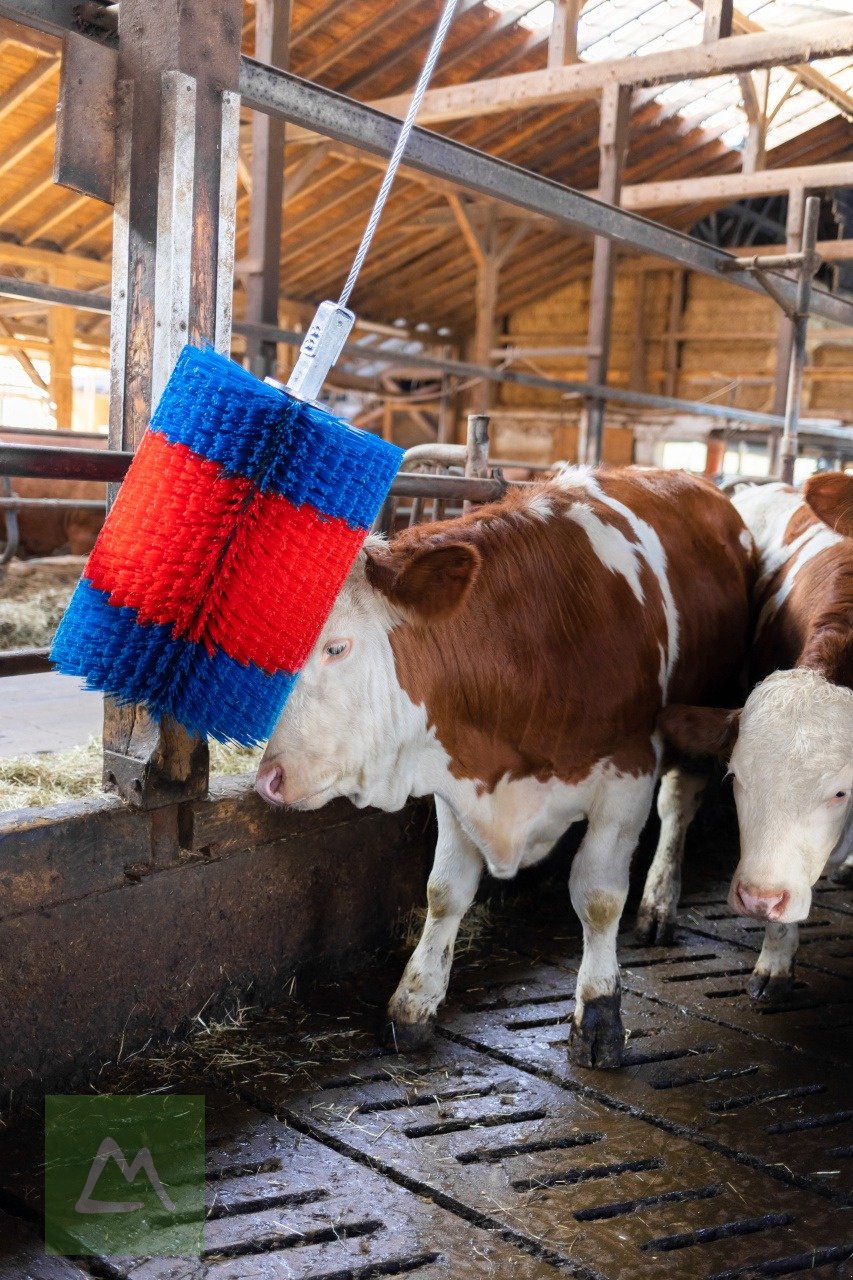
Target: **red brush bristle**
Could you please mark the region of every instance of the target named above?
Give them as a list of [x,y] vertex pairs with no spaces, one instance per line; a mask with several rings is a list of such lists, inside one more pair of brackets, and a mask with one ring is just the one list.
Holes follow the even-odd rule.
[[318,621],[327,615],[366,532],[351,528],[342,520],[323,516],[307,505],[297,509],[280,494],[259,492],[246,478],[223,476],[219,467],[180,444],[170,444],[154,432],[147,434],[85,573],[94,587],[109,593],[110,604],[136,608],[142,623],[172,623],[174,635],[202,643],[210,654],[218,646],[240,663],[252,662],[268,671],[300,669],[316,638]]

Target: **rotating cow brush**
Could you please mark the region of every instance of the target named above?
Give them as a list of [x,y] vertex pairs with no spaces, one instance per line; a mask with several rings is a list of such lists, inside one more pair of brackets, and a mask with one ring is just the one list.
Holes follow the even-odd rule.
[[194,733],[251,745],[269,736],[398,468],[402,451],[254,377],[221,355],[187,346],[181,355],[94,548],[55,638],[50,658],[62,672],[84,677],[87,685],[127,702],[143,702],[157,720],[167,713]]
[[343,422],[313,403],[356,319],[346,305],[371,241],[458,0],[447,1],[339,302],[321,303],[286,388],[260,381],[224,356],[187,346],[180,356],[56,634],[50,658],[60,671],[84,678],[86,685],[127,703],[143,703],[156,720],[168,714],[195,734],[252,745],[268,738],[400,464],[403,450]]

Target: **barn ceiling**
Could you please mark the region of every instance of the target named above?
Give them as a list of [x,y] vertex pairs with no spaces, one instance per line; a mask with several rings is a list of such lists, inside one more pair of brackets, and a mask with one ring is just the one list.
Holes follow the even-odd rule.
[[[0,271],[54,273],[53,251],[109,263],[111,241],[111,209],[52,183],[54,117],[58,87],[58,44],[5,23],[0,31],[0,241],[52,253],[4,264],[0,243]],[[405,173],[396,185],[352,303],[362,316],[386,323],[401,319],[430,333],[464,340],[473,325],[475,266],[444,194],[427,180]],[[291,70],[367,102],[405,92],[413,86],[441,5],[436,0],[294,0]],[[380,179],[377,163],[324,140],[303,137],[286,146],[285,206],[281,261],[282,294],[308,304],[338,293]],[[730,77],[727,87],[710,80],[635,93],[625,183],[739,171],[742,164],[743,110],[732,102]],[[598,103],[594,100],[555,107],[526,109],[444,125],[446,134],[583,190],[596,187],[598,172]],[[545,66],[551,5],[521,0],[462,0],[434,81],[440,86]],[[699,39],[701,23],[690,0],[588,0],[579,29],[581,58],[602,58]],[[768,94],[783,99],[772,127],[767,167],[837,160],[850,153],[851,123],[818,93],[784,71],[772,74]],[[501,313],[551,291],[589,258],[589,243],[541,224],[531,224],[501,271],[498,306]],[[245,114],[238,214],[237,262],[247,254],[251,144],[250,116]],[[41,332],[45,319],[33,305],[2,301],[0,320],[24,337]],[[798,6],[765,0],[743,0],[739,9],[751,21],[780,26]],[[90,316],[77,319],[78,342],[105,349],[108,324]],[[664,214],[669,223],[686,229],[713,206],[694,206]],[[245,3],[244,52],[254,48],[254,4]],[[824,70],[853,88],[853,72],[850,61]],[[807,5],[811,20],[837,8],[842,0]],[[515,224],[511,209],[499,211],[508,234]],[[239,272],[235,311],[244,307]],[[78,270],[68,283],[85,283]]]

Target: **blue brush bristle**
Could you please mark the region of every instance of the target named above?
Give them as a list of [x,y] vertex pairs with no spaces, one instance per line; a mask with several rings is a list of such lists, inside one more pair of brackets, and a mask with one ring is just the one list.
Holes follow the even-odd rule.
[[87,688],[108,693],[122,703],[144,702],[155,720],[168,713],[191,732],[223,742],[235,741],[247,746],[260,745],[270,737],[297,676],[283,671],[270,676],[252,664],[242,665],[218,650],[212,656],[201,646],[173,636],[170,625],[141,625],[134,609],[110,605],[107,595],[83,579],[78,585],[54,639],[51,659],[63,672],[84,678]]
[[326,515],[340,517],[356,528],[370,526],[399,467],[403,451],[378,437],[358,430],[323,409],[301,402],[279,389],[259,382],[252,374],[211,350],[186,346],[150,426],[173,443],[180,443],[222,466],[226,474],[251,478],[261,489],[280,493],[297,507],[308,502]]

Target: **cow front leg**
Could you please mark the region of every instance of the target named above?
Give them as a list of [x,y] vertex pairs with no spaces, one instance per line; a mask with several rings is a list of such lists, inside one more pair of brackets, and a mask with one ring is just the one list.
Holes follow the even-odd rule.
[[657,799],[657,809],[661,822],[660,834],[656,851],[647,876],[641,901],[637,914],[635,930],[639,942],[651,945],[670,945],[674,938],[677,911],[681,890],[681,874],[687,830],[697,811],[708,780],[707,776],[689,772],[677,765],[666,771],[662,777]]
[[576,985],[575,1009],[569,1037],[569,1059],[575,1065],[587,1067],[617,1067],[621,1064],[625,1038],[621,1017],[621,992],[616,947],[618,928],[628,891],[630,862],[651,805],[655,778],[623,779],[609,787],[590,813],[588,830],[572,865],[569,884],[572,904],[583,926],[583,954]]
[[790,999],[794,989],[794,959],[799,943],[799,930],[796,924],[769,922],[766,926],[762,949],[747,986],[748,994],[755,999],[778,1002]]
[[388,1047],[401,1051],[422,1047],[430,1041],[435,1015],[446,994],[451,968],[455,941],[461,921],[474,899],[484,864],[480,852],[464,832],[449,806],[436,797],[438,832],[435,858],[427,888],[428,910],[422,935],[388,1007],[388,1021],[383,1038]]

